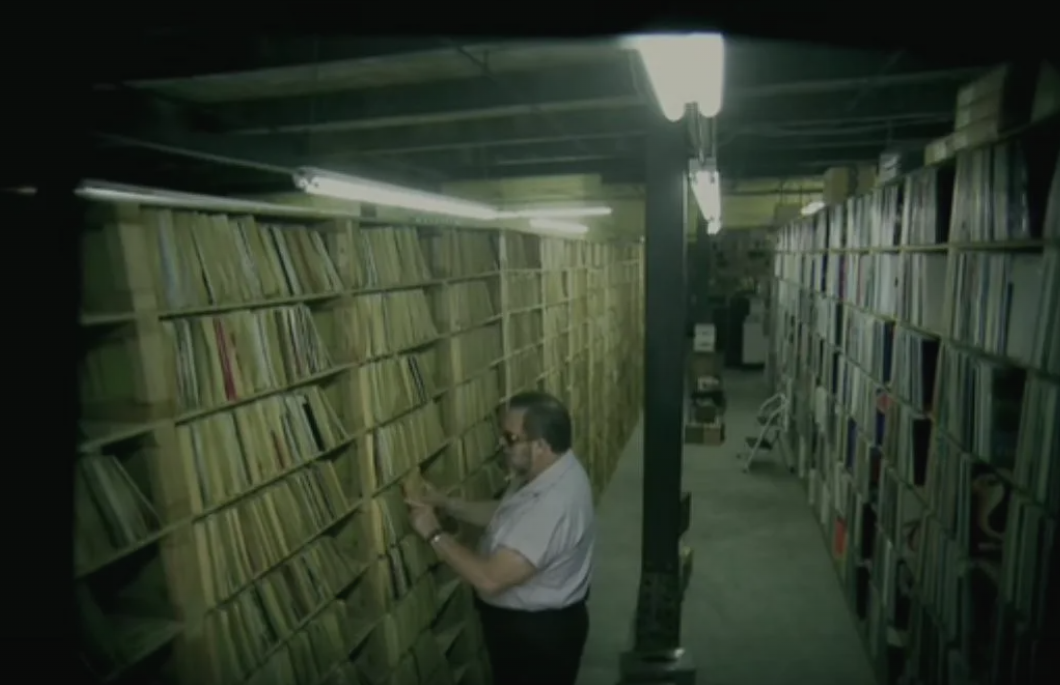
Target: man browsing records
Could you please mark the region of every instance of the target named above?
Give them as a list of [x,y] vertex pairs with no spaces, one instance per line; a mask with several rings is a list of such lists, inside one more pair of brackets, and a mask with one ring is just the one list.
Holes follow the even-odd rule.
[[[420,499],[409,500],[411,523],[451,568],[474,589],[495,685],[574,685],[589,627],[586,603],[591,577],[595,530],[591,483],[572,449],[572,423],[568,410],[558,399],[544,392],[527,392],[512,397],[503,416],[501,441],[513,480],[500,501],[471,502],[448,498],[428,486]],[[466,523],[486,528],[476,551],[469,549],[441,529],[434,509],[438,508]]]

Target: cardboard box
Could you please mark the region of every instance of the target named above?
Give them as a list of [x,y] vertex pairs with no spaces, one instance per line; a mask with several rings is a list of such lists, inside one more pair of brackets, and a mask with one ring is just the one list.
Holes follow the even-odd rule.
[[931,142],[925,147],[924,154],[924,163],[927,165],[936,164],[952,157],[954,153],[952,134],[937,139]]
[[714,352],[716,344],[716,330],[714,324],[697,324],[694,326],[693,349],[696,352]]
[[860,165],[856,168],[855,193],[860,194],[866,193],[875,188],[877,184],[877,169],[875,164]]
[[955,116],[955,131],[960,131],[974,127],[980,143],[989,142],[992,138],[983,139],[983,131],[991,127],[996,129],[994,136],[1025,124],[1030,121],[1035,94],[1036,84],[1039,78],[1041,64],[1036,62],[1021,62],[1003,66],[991,71],[984,76],[962,87],[958,93]]
[[702,337],[714,339],[716,332],[716,326],[712,323],[696,323],[693,330],[695,337]]
[[693,344],[693,348],[695,352],[707,353],[715,351],[715,341],[712,339],[707,339],[695,338]]
[[957,108],[964,107],[977,100],[981,99],[999,91],[1004,87],[1009,73],[1009,65],[1003,65],[992,70],[983,76],[965,85],[958,90],[957,99]]
[[956,131],[951,135],[952,149],[954,153],[971,148],[996,140],[1002,131],[1001,121],[995,120],[983,120]]
[[972,102],[967,105],[958,107],[955,114],[954,130],[958,130],[984,120],[1001,118],[1004,104],[1002,92],[997,92]]
[[720,391],[722,387],[720,379],[712,375],[702,375],[694,378],[694,391],[698,393],[704,393]]
[[691,408],[692,419],[691,422],[698,424],[710,424],[719,418],[720,412],[717,406],[712,402],[706,401],[701,403],[694,403]]
[[1060,73],[1051,63],[1045,62],[1040,66],[1036,84],[1031,116],[1031,121],[1039,121],[1060,112]]
[[723,444],[725,439],[725,425],[719,418],[713,424],[707,424],[689,423],[685,425],[685,444],[693,444],[700,445],[715,446]]
[[699,378],[708,377],[718,377],[721,366],[719,355],[715,352],[694,352],[691,356],[689,368],[691,381],[696,384]]
[[841,167],[834,167],[827,170],[823,176],[824,188],[822,195],[824,203],[829,206],[842,203],[847,199],[856,195],[867,192],[876,186],[876,168],[874,163],[855,166]]
[[714,374],[700,374],[691,376],[691,395],[693,400],[707,400],[711,401],[715,404],[721,406],[725,405],[724,396],[724,389],[720,378]]
[[853,169],[849,167],[834,167],[826,170],[823,176],[824,186],[822,195],[826,205],[832,205],[841,203],[854,194],[855,182]]

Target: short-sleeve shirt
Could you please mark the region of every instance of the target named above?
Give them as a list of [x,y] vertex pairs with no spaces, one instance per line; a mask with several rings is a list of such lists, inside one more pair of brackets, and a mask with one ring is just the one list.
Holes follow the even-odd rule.
[[493,596],[480,598],[486,603],[502,608],[529,611],[563,608],[585,599],[591,579],[595,531],[592,488],[588,475],[574,454],[570,450],[526,485],[513,484],[504,495],[479,544],[479,552],[487,556],[504,547],[517,552],[536,568],[537,572],[525,583]]

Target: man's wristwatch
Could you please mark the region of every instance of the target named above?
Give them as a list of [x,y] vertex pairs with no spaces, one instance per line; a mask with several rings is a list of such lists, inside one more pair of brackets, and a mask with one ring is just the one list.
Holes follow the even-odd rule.
[[426,536],[425,535],[425,540],[432,546],[444,535],[444,531],[442,529],[438,529]]

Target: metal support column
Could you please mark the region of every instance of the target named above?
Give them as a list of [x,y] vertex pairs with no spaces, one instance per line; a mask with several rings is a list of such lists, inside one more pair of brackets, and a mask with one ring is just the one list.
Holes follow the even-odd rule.
[[634,650],[622,656],[622,683],[694,683],[695,673],[680,645],[682,584],[679,544],[683,529],[681,482],[683,432],[686,300],[685,263],[688,190],[688,147],[686,127],[660,120],[649,132],[647,154],[645,257],[646,262],[643,519],[641,572],[635,626]]

